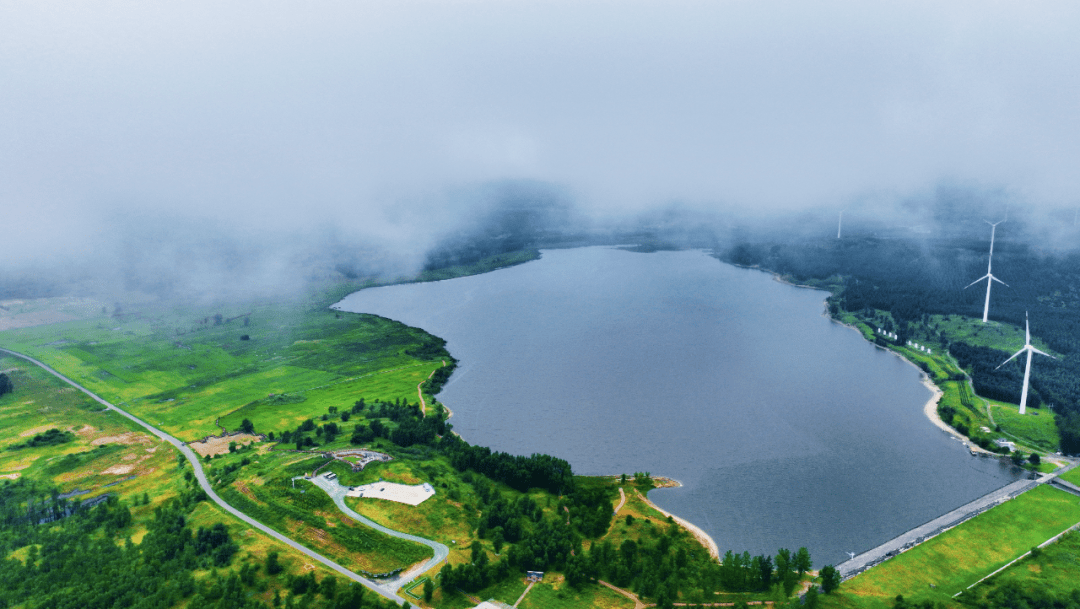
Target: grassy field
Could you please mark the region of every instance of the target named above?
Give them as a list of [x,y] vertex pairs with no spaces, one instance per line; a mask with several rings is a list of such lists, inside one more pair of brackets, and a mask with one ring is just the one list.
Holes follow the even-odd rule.
[[[358,397],[417,400],[416,385],[443,362],[418,359],[404,352],[435,340],[424,332],[378,317],[313,310],[306,303],[216,306],[206,311],[147,306],[120,314],[0,332],[0,344],[38,357],[100,395],[123,404],[128,410],[184,440],[195,440],[220,431],[214,421],[223,416],[228,427],[251,414],[260,432],[291,427],[333,405],[350,406]],[[266,408],[270,395],[300,395],[307,404],[282,409]],[[243,409],[238,417],[226,416]]]
[[[0,485],[11,484],[23,477],[55,484],[61,492],[72,493],[84,501],[103,494],[114,494],[130,509],[132,523],[116,532],[118,538],[140,543],[157,508],[179,497],[181,492],[191,488],[190,468],[179,466],[178,452],[127,419],[112,412],[101,410],[99,404],[37,367],[17,358],[0,356],[0,369],[12,379],[16,391],[0,398]],[[286,575],[307,569],[308,562],[267,537],[239,524],[234,518],[208,502],[199,502],[187,519],[193,529],[225,524],[240,548],[239,559],[233,561],[233,570],[246,562],[262,564],[271,550],[281,552],[285,573],[275,578],[269,578],[257,597],[269,602],[275,593],[284,592]],[[55,445],[12,449],[51,428],[72,433],[70,441]],[[12,557],[25,556],[29,548],[25,547],[12,551]],[[206,579],[210,571],[202,570],[195,573],[196,580]],[[319,567],[320,577],[329,574]]]
[[1080,534],[1073,532],[1063,537],[1060,541],[1041,550],[1037,556],[1031,556],[1017,563],[995,577],[964,593],[963,598],[966,605],[976,606],[1003,588],[1016,587],[1031,592],[1032,596],[1041,597],[1049,593],[1059,598],[1066,598],[1074,591],[1080,589]]
[[951,602],[953,595],[1027,551],[1080,521],[1080,503],[1074,495],[1043,485],[974,518],[842,584],[838,593],[829,597],[827,606],[848,607],[890,607],[896,594],[903,594],[906,599]]
[[1054,416],[1048,410],[1031,409],[1024,415],[1020,416],[1018,406],[994,402],[990,406],[994,420],[1004,433],[1008,435],[1011,439],[1031,448],[1046,452],[1055,452],[1058,448],[1059,436]]

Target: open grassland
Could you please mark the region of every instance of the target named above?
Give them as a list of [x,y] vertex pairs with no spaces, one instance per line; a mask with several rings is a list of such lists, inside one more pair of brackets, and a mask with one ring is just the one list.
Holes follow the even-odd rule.
[[[427,355],[440,350],[442,343],[425,333],[382,318],[327,311],[302,303],[254,305],[209,311],[171,310],[151,307],[39,327],[22,328],[0,333],[0,344],[35,356],[97,393],[178,437],[192,441],[220,431],[219,422],[232,430],[247,418],[263,433],[294,428],[307,419],[325,420],[325,413],[349,410],[357,399],[417,402],[417,385],[444,363],[445,356],[426,360],[408,352]],[[132,500],[134,521],[127,536],[139,543],[156,508],[179,496],[196,492],[190,471],[178,464],[176,452],[115,413],[97,412],[100,405],[23,360],[5,357],[0,365],[16,381],[17,393],[0,398],[0,470],[9,480],[24,476],[49,477],[63,489],[113,492]],[[324,459],[286,450],[271,451],[273,443],[261,442],[205,462],[208,477],[230,503],[269,525],[355,570],[383,574],[429,558],[429,548],[380,534],[343,516],[324,493],[301,481],[294,490],[290,478],[324,463]],[[272,577],[264,572],[252,596],[268,602],[291,586],[290,577],[313,570],[321,578],[329,573],[315,562],[242,525],[210,503],[198,502],[188,519],[193,527],[226,524],[241,549],[231,569],[262,566],[270,552],[279,552],[283,573]],[[54,427],[76,434],[76,442],[16,451],[1,450]],[[330,446],[349,447],[349,432],[343,431]],[[196,581],[218,581],[210,571],[195,570]],[[115,438],[98,448],[88,443],[103,438]],[[66,407],[71,416],[58,414],[58,404]],[[217,569],[226,578],[230,569]],[[362,415],[352,421],[367,423]],[[383,420],[391,430],[397,424]]]
[[[293,427],[332,405],[349,406],[360,397],[390,401],[409,398],[417,402],[416,385],[443,363],[440,359],[424,360],[405,352],[427,353],[437,340],[421,331],[378,317],[334,312],[295,302],[283,304],[223,305],[206,309],[169,309],[155,304],[87,319],[0,332],[0,344],[35,356],[107,399],[116,401],[138,416],[189,442],[220,431],[214,422],[224,415],[226,427],[235,426],[244,418],[258,419],[256,430],[262,432]],[[300,396],[308,405],[292,403],[289,408],[273,408],[272,397],[281,395]]]
[[1029,409],[1025,415],[1020,416],[1018,406],[993,402],[991,408],[995,423],[1012,439],[1029,448],[1051,453],[1058,450],[1059,434],[1053,414],[1047,410],[1035,409]]
[[[987,347],[1013,353],[1025,345],[1025,332],[1024,328],[998,322],[992,320],[984,324],[980,318],[965,317],[958,315],[930,315],[929,326],[945,334],[951,342],[962,342],[975,346]],[[1032,336],[1032,345],[1048,353],[1054,353],[1040,338]]]
[[[99,404],[37,367],[17,358],[0,356],[0,369],[11,377],[15,388],[14,392],[0,397],[0,486],[36,482],[54,485],[62,492],[84,501],[106,494],[116,497],[131,514],[131,522],[114,532],[118,546],[129,540],[136,544],[142,541],[155,517],[156,510],[194,489],[189,466],[178,460],[176,451],[127,419],[112,412],[101,410]],[[226,575],[247,563],[264,564],[269,551],[280,552],[284,572],[278,576],[266,578],[253,596],[270,602],[275,593],[284,593],[288,573],[298,573],[315,568],[301,555],[238,523],[234,518],[206,500],[195,504],[186,521],[193,530],[223,524],[239,547],[231,567],[216,570]],[[72,433],[69,440],[53,445],[12,448],[52,428]],[[8,555],[25,563],[31,546],[15,547]],[[206,581],[211,575],[210,567],[193,571],[195,581]],[[327,574],[321,567],[317,571],[322,576]],[[46,495],[38,501],[50,501]]]
[[895,596],[901,593],[907,599],[951,602],[952,596],[1027,551],[1080,521],[1080,500],[1074,495],[1043,485],[974,518],[844,583],[835,597],[829,597],[827,606],[856,607],[888,607]]
[[243,419],[252,421],[256,430],[278,432],[295,427],[304,418],[312,418],[327,413],[331,406],[346,410],[361,397],[385,400],[407,399],[413,402],[419,401],[416,386],[427,378],[433,370],[442,366],[442,362],[414,362],[403,366],[370,373],[354,378],[339,379],[335,378],[324,384],[305,389],[270,391],[259,399],[248,402],[221,417],[220,425],[227,429],[238,429]]
[[[88,499],[105,492],[134,496],[153,491],[157,498],[170,485],[168,470],[175,469],[176,453],[172,448],[116,413],[100,410],[99,404],[37,367],[17,358],[0,356],[0,369],[6,370],[15,387],[15,391],[0,398],[0,476],[9,481],[26,475],[39,480],[47,479],[65,492],[79,491],[82,498]],[[18,448],[51,429],[65,433],[67,440],[56,444]]]

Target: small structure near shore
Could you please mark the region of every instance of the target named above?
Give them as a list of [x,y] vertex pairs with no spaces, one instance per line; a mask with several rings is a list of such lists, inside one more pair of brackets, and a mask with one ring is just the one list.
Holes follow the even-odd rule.
[[365,466],[373,462],[388,462],[393,459],[390,455],[365,449],[345,449],[325,453],[326,457],[342,461],[348,463],[354,472],[362,471]]

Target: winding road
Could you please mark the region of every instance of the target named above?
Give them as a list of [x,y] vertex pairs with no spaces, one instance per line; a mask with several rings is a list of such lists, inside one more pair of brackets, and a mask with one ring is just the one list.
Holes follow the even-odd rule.
[[341,485],[337,480],[328,480],[324,474],[313,478],[298,477],[308,481],[327,492],[341,511],[351,518],[367,526],[391,536],[426,545],[433,550],[433,557],[420,565],[382,583],[383,587],[395,593],[405,584],[412,580],[416,576],[429,570],[447,558],[449,554],[449,548],[444,544],[413,535],[392,530],[373,521],[354,511],[345,504],[344,499],[350,487]]
[[[192,466],[199,484],[209,497],[223,509],[256,529],[319,562],[342,575],[362,585],[383,597],[400,605],[407,601],[396,593],[405,582],[402,578],[417,570],[412,570],[393,580],[388,584],[380,583],[362,576],[251,518],[227,503],[213,490],[206,477],[201,463],[196,454],[183,442],[117,407],[46,364],[27,355],[0,347],[1,352],[20,358],[36,365],[84,393],[110,410],[114,411],[143,427],[154,435],[176,447],[188,460]],[[395,536],[420,542],[433,548],[440,546],[448,552],[442,544],[389,530],[360,516],[345,506],[343,500],[335,498],[336,502],[343,511],[363,523]],[[424,571],[441,560],[436,549],[436,557],[424,564]]]

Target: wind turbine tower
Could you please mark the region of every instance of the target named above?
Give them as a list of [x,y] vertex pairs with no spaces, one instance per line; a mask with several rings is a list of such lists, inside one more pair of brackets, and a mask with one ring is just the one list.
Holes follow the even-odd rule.
[[1006,283],[993,276],[991,271],[992,265],[992,258],[994,239],[997,225],[1007,221],[1003,220],[995,223],[983,220],[992,226],[992,231],[988,264],[988,273],[984,276],[976,280],[963,289],[966,289],[985,279],[987,280],[987,288],[984,306],[983,323],[988,323],[988,311],[992,282],[996,281],[1008,287]]
[[839,215],[837,238],[837,239],[841,239],[842,222],[843,210],[840,210]]
[[1030,343],[1030,330],[1026,311],[1025,318],[1026,343],[1024,347],[1009,358],[995,369],[999,368],[1007,363],[1022,353],[1027,352],[1026,364],[1022,391],[1019,412],[1022,416],[1026,411],[1026,404],[1028,393],[1032,354],[1035,353],[1056,359],[1056,358],[1033,347]]

